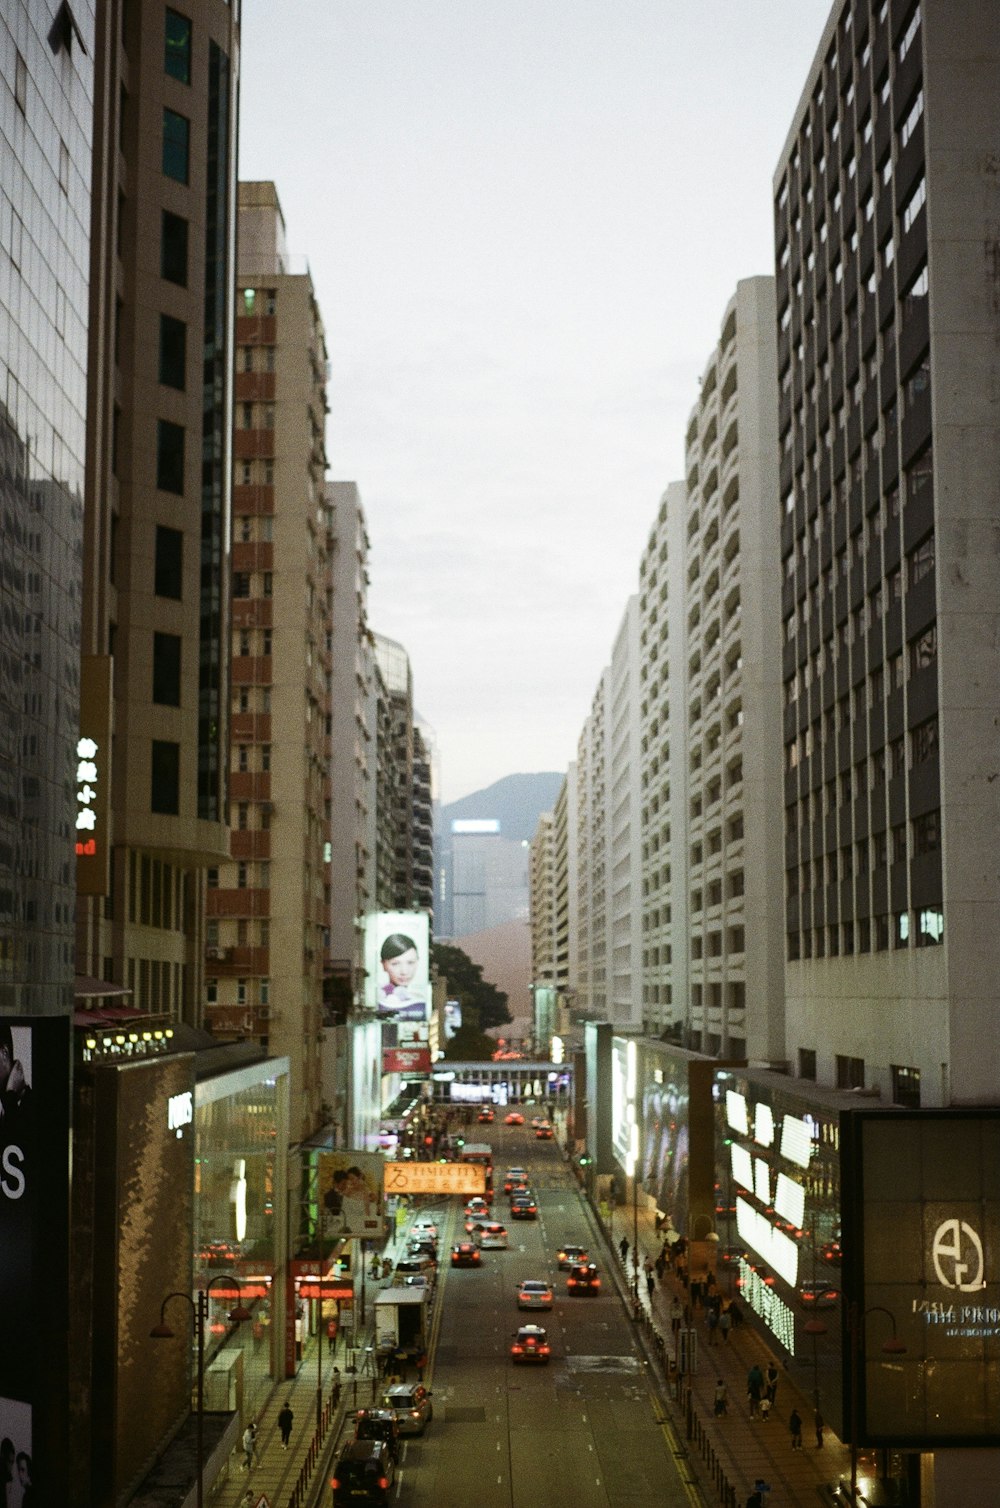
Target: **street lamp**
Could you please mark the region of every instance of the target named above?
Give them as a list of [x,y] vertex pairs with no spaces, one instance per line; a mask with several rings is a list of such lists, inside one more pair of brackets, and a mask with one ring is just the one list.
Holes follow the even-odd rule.
[[885,1314],[891,1321],[892,1335],[882,1343],[881,1349],[884,1354],[894,1356],[905,1354],[907,1349],[904,1343],[898,1339],[896,1332],[896,1318],[890,1309],[877,1305],[860,1312],[857,1302],[852,1302],[848,1309],[848,1324],[850,1344],[851,1390],[850,1501],[853,1508],[857,1500],[857,1443],[859,1416],[858,1385],[859,1359],[863,1340],[865,1319],[872,1313]]
[[[197,1294],[197,1301],[184,1291],[172,1291],[161,1301],[160,1320],[150,1331],[151,1338],[174,1339],[175,1332],[165,1323],[165,1308],[172,1298],[181,1298],[191,1305],[193,1322],[197,1341],[196,1449],[196,1508],[203,1508],[203,1424],[204,1402],[204,1337],[209,1311],[210,1290],[214,1283],[224,1280],[236,1285],[238,1295],[240,1287],[239,1280],[228,1274],[216,1274]],[[234,1324],[252,1319],[251,1312],[239,1301],[235,1308],[229,1312],[228,1319]]]

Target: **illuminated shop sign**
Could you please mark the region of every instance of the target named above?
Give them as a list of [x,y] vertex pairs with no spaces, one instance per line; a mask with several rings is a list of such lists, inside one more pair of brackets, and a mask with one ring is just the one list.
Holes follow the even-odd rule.
[[182,1136],[184,1126],[192,1124],[193,1120],[193,1094],[189,1091],[168,1098],[168,1129],[175,1131],[178,1138]]
[[792,1309],[745,1259],[739,1259],[739,1282],[741,1295],[749,1306],[761,1319],[788,1352],[794,1353],[795,1318]]
[[[844,1214],[845,1287],[863,1318],[858,1340],[862,1364],[857,1368],[859,1443],[921,1449],[1000,1444],[1000,1419],[994,1398],[1000,1359],[1000,1109],[977,1110],[858,1112],[843,1117],[844,1186],[853,1192]],[[882,1348],[887,1340],[897,1342],[889,1363]]]
[[726,1117],[728,1126],[741,1135],[745,1136],[749,1134],[749,1125],[746,1099],[743,1095],[727,1089],[726,1096]]
[[770,1106],[764,1103],[757,1102],[754,1108],[754,1140],[763,1147],[770,1147],[774,1140],[774,1122]]
[[738,1196],[736,1200],[737,1228],[742,1241],[756,1253],[791,1286],[796,1286],[798,1274],[798,1246],[794,1240],[771,1224],[767,1216],[753,1208],[746,1199]]
[[747,1149],[734,1143],[730,1149],[732,1174],[736,1183],[744,1189],[752,1190],[754,1186],[753,1164],[751,1156]]
[[612,1078],[612,1141],[616,1158],[629,1177],[634,1171],[638,1147],[638,1126],[636,1118],[636,1042],[630,1039],[613,1038],[611,1056]]
[[805,1221],[805,1193],[802,1185],[779,1172],[777,1176],[774,1206],[779,1215],[798,1229],[803,1228]]
[[75,844],[77,889],[83,895],[104,895],[108,888],[108,765],[111,743],[111,658],[106,656],[83,656],[81,660],[80,727],[76,747],[75,782]]
[[812,1150],[812,1136],[810,1127],[805,1120],[785,1115],[782,1120],[780,1151],[782,1156],[803,1168],[809,1167]]

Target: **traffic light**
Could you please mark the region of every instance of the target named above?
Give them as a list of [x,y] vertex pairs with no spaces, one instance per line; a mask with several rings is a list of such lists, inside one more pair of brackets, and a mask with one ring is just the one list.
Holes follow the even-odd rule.
[[578,1160],[579,1166],[584,1167],[591,1166],[594,1160],[590,1153],[584,1152],[579,1155]]
[[465,1143],[465,1138],[458,1135],[455,1139],[457,1147],[460,1149],[464,1147]]

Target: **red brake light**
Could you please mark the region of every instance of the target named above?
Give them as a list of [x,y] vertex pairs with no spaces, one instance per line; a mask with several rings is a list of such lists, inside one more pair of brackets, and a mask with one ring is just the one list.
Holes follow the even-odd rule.
[[389,1485],[388,1479],[385,1476],[378,1479],[378,1485],[381,1490],[386,1491]]
[[342,1483],[335,1477],[330,1480],[331,1487],[334,1491],[338,1491]]
[[522,1347],[518,1345],[512,1346],[512,1354],[517,1355],[522,1354]]

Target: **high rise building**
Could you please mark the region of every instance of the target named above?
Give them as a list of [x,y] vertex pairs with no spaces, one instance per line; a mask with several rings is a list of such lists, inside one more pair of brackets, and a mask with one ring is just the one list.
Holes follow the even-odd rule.
[[609,670],[606,730],[608,771],[607,804],[608,861],[606,866],[608,975],[605,1018],[621,1028],[637,1028],[641,1023],[642,960],[641,951],[641,766],[639,740],[640,680],[638,596],[630,597],[613,645]]
[[233,496],[230,853],[210,874],[206,936],[208,1016],[215,1031],[253,1036],[273,1054],[287,1056],[291,1067],[291,1136],[314,1134],[322,1118],[321,1017],[329,899],[326,891],[329,788],[328,681],[330,670],[330,577],[325,480],[326,349],[323,325],[308,269],[295,270],[285,245],[284,221],[274,184],[258,181],[239,185],[235,469]]
[[[95,748],[97,804],[109,804],[81,870],[76,952],[78,972],[123,985],[143,1012],[200,1023],[203,1005],[205,880],[207,871],[227,850],[228,657],[235,187],[238,28],[234,9],[218,0],[202,0],[182,13],[151,4],[102,6],[99,16],[93,192],[82,645],[86,685],[80,728]],[[113,726],[110,766],[104,760]]]
[[434,838],[435,814],[433,761],[434,757],[433,738],[429,728],[416,720],[414,729],[413,796],[412,821],[413,866],[412,892],[414,908],[430,913],[433,909],[434,889]]
[[81,609],[81,556],[86,448],[87,296],[91,206],[91,154],[94,99],[95,6],[79,5],[75,25],[36,6],[17,2],[0,15],[3,180],[0,189],[0,478],[2,586],[0,637],[0,1013],[68,1013],[72,1007],[76,824],[83,807],[77,785]]
[[794,1072],[820,1083],[878,1091],[887,1103],[934,1106],[996,1099],[996,1063],[981,1047],[996,1031],[994,942],[1000,883],[993,852],[1000,802],[995,766],[1000,593],[997,375],[1000,323],[991,263],[1000,208],[998,178],[982,169],[1000,153],[1000,124],[995,107],[1000,41],[994,14],[964,0],[890,4],[853,0],[832,10],[773,180],[777,282],[784,724],[787,1041]]
[[[679,1002],[683,1045],[709,1053],[783,1061],[783,968],[781,938],[781,855],[773,839],[773,814],[780,803],[780,636],[774,608],[780,595],[774,510],[777,476],[773,279],[742,280],[722,319],[720,341],[705,368],[686,437],[686,491],[679,572],[664,606],[670,634],[680,640],[680,677],[671,695],[671,732],[666,789],[658,785],[668,819],[664,860],[675,868],[684,896],[671,933],[678,947],[686,950],[687,1000]],[[647,646],[651,676],[656,669],[651,621]],[[653,775],[647,795],[652,803],[657,787]],[[650,752],[655,760],[656,740],[650,730]],[[649,591],[646,608],[656,611]]]
[[579,944],[575,967],[570,976],[570,986],[576,990],[578,1008],[595,1020],[603,1020],[607,1009],[607,899],[606,890],[607,820],[606,789],[607,753],[605,739],[605,725],[609,672],[606,668],[600,678],[590,711],[582,729],[577,750],[577,864]]
[[388,810],[380,810],[378,816],[379,826],[391,835],[390,840],[393,852],[392,909],[405,910],[414,908],[414,868],[413,835],[415,734],[412,672],[407,652],[401,644],[381,634],[375,634],[376,660],[388,698],[390,715],[391,785]]

